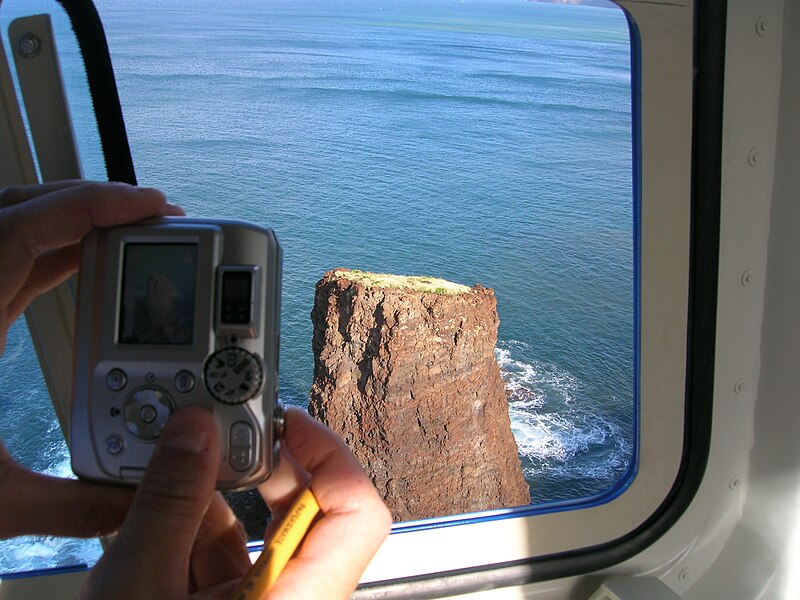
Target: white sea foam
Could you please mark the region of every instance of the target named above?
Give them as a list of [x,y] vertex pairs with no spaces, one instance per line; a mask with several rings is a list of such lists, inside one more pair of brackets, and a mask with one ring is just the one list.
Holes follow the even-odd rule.
[[524,474],[534,487],[544,479],[554,482],[564,480],[563,488],[577,479],[602,481],[610,483],[626,468],[631,459],[632,445],[629,438],[601,407],[589,401],[580,401],[582,383],[569,372],[555,365],[529,358],[532,353],[529,345],[520,341],[500,342],[495,352],[506,387],[511,425],[523,463]]
[[13,572],[26,572],[62,566],[70,566],[93,565],[101,555],[102,551],[99,541],[93,540],[59,538],[50,536],[24,536],[3,541],[0,547],[0,572],[4,573]]

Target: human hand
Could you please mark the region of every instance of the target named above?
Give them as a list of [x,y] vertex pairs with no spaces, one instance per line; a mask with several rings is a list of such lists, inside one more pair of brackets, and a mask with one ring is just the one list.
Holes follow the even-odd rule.
[[[8,328],[35,296],[54,287],[75,272],[78,265],[80,240],[95,227],[123,224],[152,216],[184,214],[182,210],[167,203],[163,194],[155,190],[119,184],[67,181],[39,185],[6,187],[0,193],[0,354],[4,348]],[[0,539],[27,534],[43,534],[79,537],[94,537],[114,531],[123,521],[133,492],[123,488],[49,477],[34,473],[17,464],[0,442]]]
[[[170,418],[138,489],[128,517],[110,547],[92,571],[82,593],[82,599],[117,597],[134,598],[229,598],[250,566],[242,527],[214,488],[219,464],[219,437],[214,419],[202,409],[191,407],[179,410]],[[368,563],[388,533],[391,523],[390,514],[349,449],[334,433],[299,409],[288,409],[286,417],[286,437],[282,444],[281,462],[270,479],[259,488],[273,513],[273,524],[278,522],[298,491],[310,483],[323,513],[266,597],[271,600],[335,599],[348,597]]]
[[324,516],[312,528],[296,554],[279,577],[267,596],[271,600],[310,600],[347,598],[356,587],[361,575],[389,533],[392,522],[390,512],[353,454],[338,435],[302,410],[289,407],[286,413],[286,435],[282,448],[281,461],[272,477],[258,488],[273,513],[273,519],[264,539],[268,539],[300,491],[309,484]]
[[125,224],[153,216],[184,215],[182,209],[168,203],[161,191],[115,183],[103,183],[74,180],[35,185],[6,187],[0,191],[0,272],[3,276],[0,286],[0,354],[4,348],[8,328],[36,296],[55,287],[76,271],[79,263],[79,243],[93,228]]

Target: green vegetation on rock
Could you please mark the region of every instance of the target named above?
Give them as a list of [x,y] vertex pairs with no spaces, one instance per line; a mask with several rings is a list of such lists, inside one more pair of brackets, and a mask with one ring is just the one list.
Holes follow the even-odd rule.
[[403,288],[442,295],[452,295],[469,292],[470,288],[464,285],[451,282],[443,279],[423,276],[410,276],[369,272],[358,270],[335,270],[333,276],[346,278],[354,282],[362,283],[369,287]]

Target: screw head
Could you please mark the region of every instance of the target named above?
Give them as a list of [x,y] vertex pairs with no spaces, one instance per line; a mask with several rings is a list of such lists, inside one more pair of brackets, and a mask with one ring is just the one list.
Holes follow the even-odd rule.
[[754,147],[749,151],[747,159],[748,163],[751,167],[758,167],[761,156],[760,158],[760,151],[758,147]]
[[42,47],[41,39],[32,32],[28,32],[20,37],[17,41],[17,49],[20,55],[24,58],[33,58],[39,55],[41,51],[41,45]]

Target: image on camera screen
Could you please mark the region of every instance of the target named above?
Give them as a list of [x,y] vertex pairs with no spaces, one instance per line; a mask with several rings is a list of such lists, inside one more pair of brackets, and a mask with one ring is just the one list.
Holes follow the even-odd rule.
[[198,244],[171,243],[159,244],[129,243],[124,249],[122,288],[120,297],[119,326],[119,343],[134,344],[152,344],[189,345],[193,342]]

